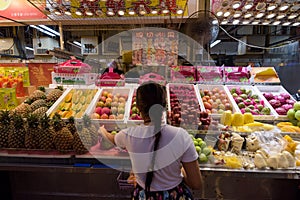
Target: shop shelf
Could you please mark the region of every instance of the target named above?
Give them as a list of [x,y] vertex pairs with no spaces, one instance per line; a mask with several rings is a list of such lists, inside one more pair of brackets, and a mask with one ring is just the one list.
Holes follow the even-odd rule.
[[[289,95],[291,100],[293,100],[295,103],[296,101],[284,87],[279,85],[275,86],[276,85],[272,86],[256,85],[258,86],[255,86],[261,93],[263,96],[263,93],[272,93],[275,97],[275,95],[279,95],[283,93]],[[277,112],[278,116],[278,120],[288,120],[287,116],[285,115],[279,115]],[[274,106],[273,108],[275,109]],[[276,113],[276,110],[275,111]]]
[[[76,119],[81,119],[86,112],[90,104],[94,99],[99,89],[95,89],[75,88],[69,88],[65,90],[65,91],[60,97],[50,108],[47,112],[47,115],[51,117],[53,116],[55,112],[57,112],[61,115],[63,119],[66,119],[72,116]],[[66,98],[68,98],[68,102],[66,102]],[[71,92],[72,94],[70,98],[70,96]]]
[[[201,93],[205,91],[203,90],[209,90],[207,91],[212,92],[213,90],[224,91],[222,92],[224,95],[219,97],[215,97],[221,101],[219,102],[217,102],[217,99],[213,100],[213,103],[217,103],[213,105],[211,106],[214,106],[217,112],[213,112],[211,113],[211,117],[215,119],[219,119],[221,117],[222,113],[217,111],[221,110],[219,109],[225,110],[225,105],[222,103],[223,99],[227,99],[226,103],[227,102],[230,104],[232,113],[236,112],[240,111],[239,110],[233,98],[227,91],[224,87],[223,85],[213,85],[200,84],[196,85],[196,91],[198,96],[199,94],[200,103],[202,110],[206,110],[203,100],[201,96]],[[221,104],[224,105],[224,109],[222,106],[220,106]]]
[[[243,89],[249,90],[251,91],[251,95],[257,95],[259,101],[264,103],[264,107],[266,107],[270,109],[270,115],[263,115],[253,114],[255,120],[264,120],[268,121],[269,120],[273,120],[277,119],[278,115],[269,103],[259,91],[260,90],[256,90],[258,89],[254,87],[249,85],[226,85],[225,88],[227,91],[231,96],[232,98],[231,92],[230,94],[231,89],[236,88],[236,89],[241,88],[245,88]],[[238,107],[237,107],[239,112],[241,112],[241,109]]]

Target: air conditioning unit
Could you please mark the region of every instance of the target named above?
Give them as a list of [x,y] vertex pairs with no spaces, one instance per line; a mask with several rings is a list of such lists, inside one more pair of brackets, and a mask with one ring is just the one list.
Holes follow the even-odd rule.
[[98,55],[98,37],[94,36],[83,36],[85,37],[81,37],[81,53],[84,55]]
[[[255,46],[262,47],[266,46],[265,45],[266,40],[266,36],[262,35],[248,35],[250,36],[245,36],[241,38],[239,43],[238,46],[238,55],[251,54],[262,54],[264,53],[264,49],[260,48],[255,48]],[[248,44],[250,45],[245,45]]]
[[34,55],[50,55],[47,53],[49,49],[50,50],[51,50],[55,48],[59,47],[59,45],[58,41],[52,38],[46,37],[43,37],[39,38],[33,38]]
[[15,55],[15,54],[17,51],[16,52],[16,48],[14,44],[13,38],[0,38],[0,52],[2,54]]

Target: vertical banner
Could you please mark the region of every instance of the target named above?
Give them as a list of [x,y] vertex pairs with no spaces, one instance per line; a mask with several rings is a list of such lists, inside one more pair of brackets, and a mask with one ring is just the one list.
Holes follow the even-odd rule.
[[146,30],[134,31],[132,37],[132,50],[133,48],[132,60],[134,65],[141,65],[156,66],[160,65],[165,66],[170,66],[177,65],[178,53],[178,36],[177,32],[171,30],[155,31],[155,29],[144,29]]

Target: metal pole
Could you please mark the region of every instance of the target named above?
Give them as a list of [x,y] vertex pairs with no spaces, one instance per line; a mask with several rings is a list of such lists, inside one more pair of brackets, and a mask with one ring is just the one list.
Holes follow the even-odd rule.
[[63,32],[63,28],[61,23],[59,23],[59,27],[60,39],[60,49],[63,50],[64,50],[64,42],[63,37],[64,39]]

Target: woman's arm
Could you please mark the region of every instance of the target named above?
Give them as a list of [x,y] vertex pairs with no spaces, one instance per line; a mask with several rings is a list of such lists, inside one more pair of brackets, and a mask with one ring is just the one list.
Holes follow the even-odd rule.
[[196,161],[188,162],[182,162],[183,167],[182,169],[182,173],[184,177],[184,182],[192,189],[196,190],[200,190],[202,186],[202,179],[199,166],[198,164],[198,160],[194,160]]
[[104,125],[102,125],[99,129],[99,133],[109,141],[115,145],[116,145],[114,137],[116,136],[110,133],[105,129]]

